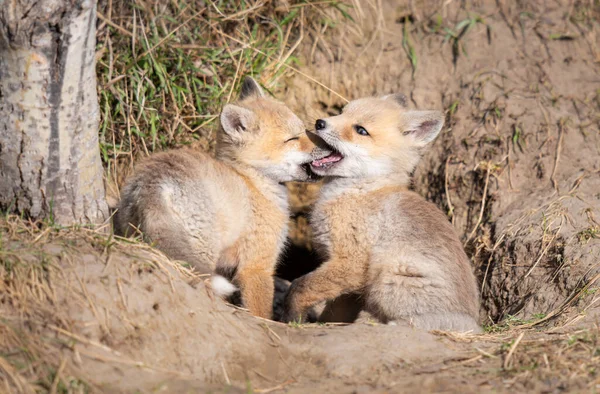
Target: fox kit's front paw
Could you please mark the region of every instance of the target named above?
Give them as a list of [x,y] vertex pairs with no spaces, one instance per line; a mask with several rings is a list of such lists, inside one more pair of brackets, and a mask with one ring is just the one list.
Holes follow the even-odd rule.
[[311,308],[306,311],[307,312],[301,313],[295,313],[295,312],[283,314],[280,321],[286,323],[295,323],[299,324],[310,323],[316,323],[318,320],[318,314]]
[[316,323],[318,320],[318,315],[314,309],[315,308],[310,308],[303,310],[297,309],[293,307],[286,303],[285,308],[283,312],[278,320],[285,323],[296,323],[300,324],[307,323]]
[[283,315],[281,321],[285,323],[299,324],[303,324],[309,322],[310,322],[310,317],[308,313],[303,313],[295,311],[293,311],[287,310]]
[[297,303],[293,295],[292,286],[286,297],[284,305],[284,312],[282,315],[281,321],[285,323],[302,323],[306,322],[307,318],[307,313],[303,313],[302,308],[299,308]]
[[291,287],[286,296],[284,303],[284,310],[281,317],[281,321],[285,323],[291,322],[302,323],[303,318],[301,309],[296,306],[297,304],[294,299],[293,293],[289,291],[293,289]]

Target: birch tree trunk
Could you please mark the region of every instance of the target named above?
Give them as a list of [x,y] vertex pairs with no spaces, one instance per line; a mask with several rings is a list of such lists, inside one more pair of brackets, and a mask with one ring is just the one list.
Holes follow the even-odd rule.
[[34,219],[52,218],[57,224],[90,223],[102,223],[108,216],[98,141],[99,112],[96,88],[95,53],[96,0],[0,0],[0,210],[17,212]]

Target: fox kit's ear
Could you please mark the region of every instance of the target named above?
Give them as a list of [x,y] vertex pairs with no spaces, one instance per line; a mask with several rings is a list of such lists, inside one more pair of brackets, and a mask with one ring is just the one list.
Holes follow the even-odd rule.
[[404,94],[400,93],[395,93],[397,94],[391,94],[380,97],[384,100],[390,100],[394,101],[401,106],[405,108],[406,108],[408,104],[407,102],[407,98]]
[[435,139],[441,130],[444,123],[444,116],[442,112],[438,111],[409,111],[404,114],[405,126],[403,133],[405,135],[413,138],[417,146],[424,146]]
[[220,118],[221,124],[224,132],[234,140],[239,140],[244,132],[251,130],[255,122],[255,116],[253,112],[245,108],[231,104],[227,104],[223,109]]
[[265,96],[263,91],[259,84],[251,77],[247,76],[244,80],[241,88],[240,99],[241,100],[248,98],[253,96],[258,98]]

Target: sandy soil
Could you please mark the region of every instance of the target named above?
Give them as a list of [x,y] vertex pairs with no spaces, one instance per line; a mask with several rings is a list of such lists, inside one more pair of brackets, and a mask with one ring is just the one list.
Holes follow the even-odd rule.
[[478,336],[436,332],[427,333],[409,327],[381,325],[365,317],[353,325],[290,325],[258,319],[213,297],[205,278],[196,275],[143,244],[111,240],[93,231],[49,231],[28,233],[19,221],[2,221],[3,257],[10,265],[2,266],[4,281],[0,283],[0,348],[11,364],[0,365],[3,387],[9,392],[52,391],[53,387],[68,392],[270,392],[281,390],[292,393],[311,392],[461,392],[574,389],[590,390],[600,383],[596,374],[600,343],[596,328],[587,329],[558,327],[540,330],[525,326]]

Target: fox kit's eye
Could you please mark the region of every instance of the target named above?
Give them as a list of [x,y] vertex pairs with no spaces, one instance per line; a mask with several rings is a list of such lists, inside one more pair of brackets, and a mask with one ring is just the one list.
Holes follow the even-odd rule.
[[288,139],[283,142],[286,143],[287,143],[291,141],[298,140],[299,140],[300,137],[298,136],[294,137]]
[[354,127],[356,132],[361,135],[365,136],[369,136],[369,134],[365,128],[359,125],[355,125]]

